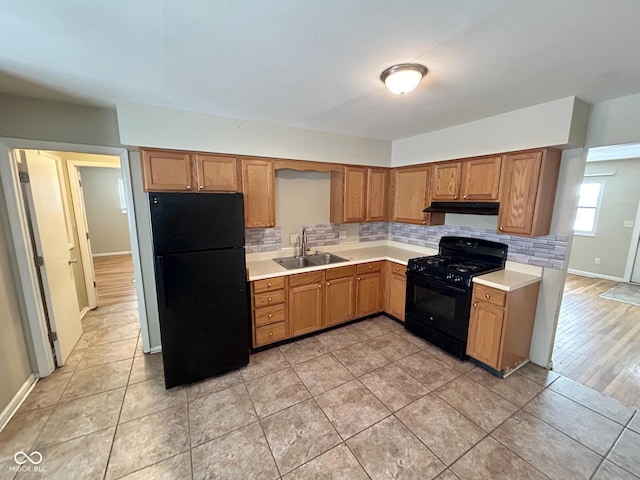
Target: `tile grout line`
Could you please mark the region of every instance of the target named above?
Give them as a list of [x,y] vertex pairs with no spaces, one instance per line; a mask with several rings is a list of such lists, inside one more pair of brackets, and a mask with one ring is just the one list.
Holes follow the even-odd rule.
[[106,480],[107,473],[109,469],[111,457],[115,443],[116,439],[116,435],[119,428],[119,422],[121,415],[124,402],[126,395],[126,386],[124,391],[120,407],[118,414],[118,418],[117,418],[112,441],[103,477],[103,480]]

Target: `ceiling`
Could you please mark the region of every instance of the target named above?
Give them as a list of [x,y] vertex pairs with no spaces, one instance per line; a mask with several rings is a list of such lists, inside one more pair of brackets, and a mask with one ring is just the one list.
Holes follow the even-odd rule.
[[[640,41],[640,2],[632,0],[460,0],[445,2],[437,0],[152,0],[58,0],[2,1],[0,20],[0,92],[109,107],[123,100],[365,137],[394,140],[573,95],[594,102],[640,92],[640,65],[636,51]],[[421,62],[431,70],[416,92],[398,97],[387,91],[377,77],[387,66],[403,62]]]

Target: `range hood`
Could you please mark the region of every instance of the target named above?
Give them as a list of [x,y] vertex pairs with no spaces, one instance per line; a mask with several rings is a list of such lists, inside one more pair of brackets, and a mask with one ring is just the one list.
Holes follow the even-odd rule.
[[423,212],[432,213],[450,213],[465,214],[488,215],[498,215],[499,202],[432,202],[430,207],[424,209]]

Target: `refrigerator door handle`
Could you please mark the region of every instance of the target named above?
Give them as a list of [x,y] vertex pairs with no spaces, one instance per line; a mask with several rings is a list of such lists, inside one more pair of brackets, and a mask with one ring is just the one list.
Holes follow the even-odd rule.
[[160,255],[155,257],[156,279],[156,285],[158,301],[165,307],[168,307],[167,299],[166,299],[164,270],[163,266],[164,262],[164,257]]

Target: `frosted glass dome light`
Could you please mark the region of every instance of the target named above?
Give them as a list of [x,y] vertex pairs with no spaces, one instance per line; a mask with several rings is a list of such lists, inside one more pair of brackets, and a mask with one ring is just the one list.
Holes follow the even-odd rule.
[[418,64],[398,64],[388,68],[381,73],[380,78],[385,84],[389,91],[395,94],[401,95],[411,92],[417,87],[428,70],[425,66]]

